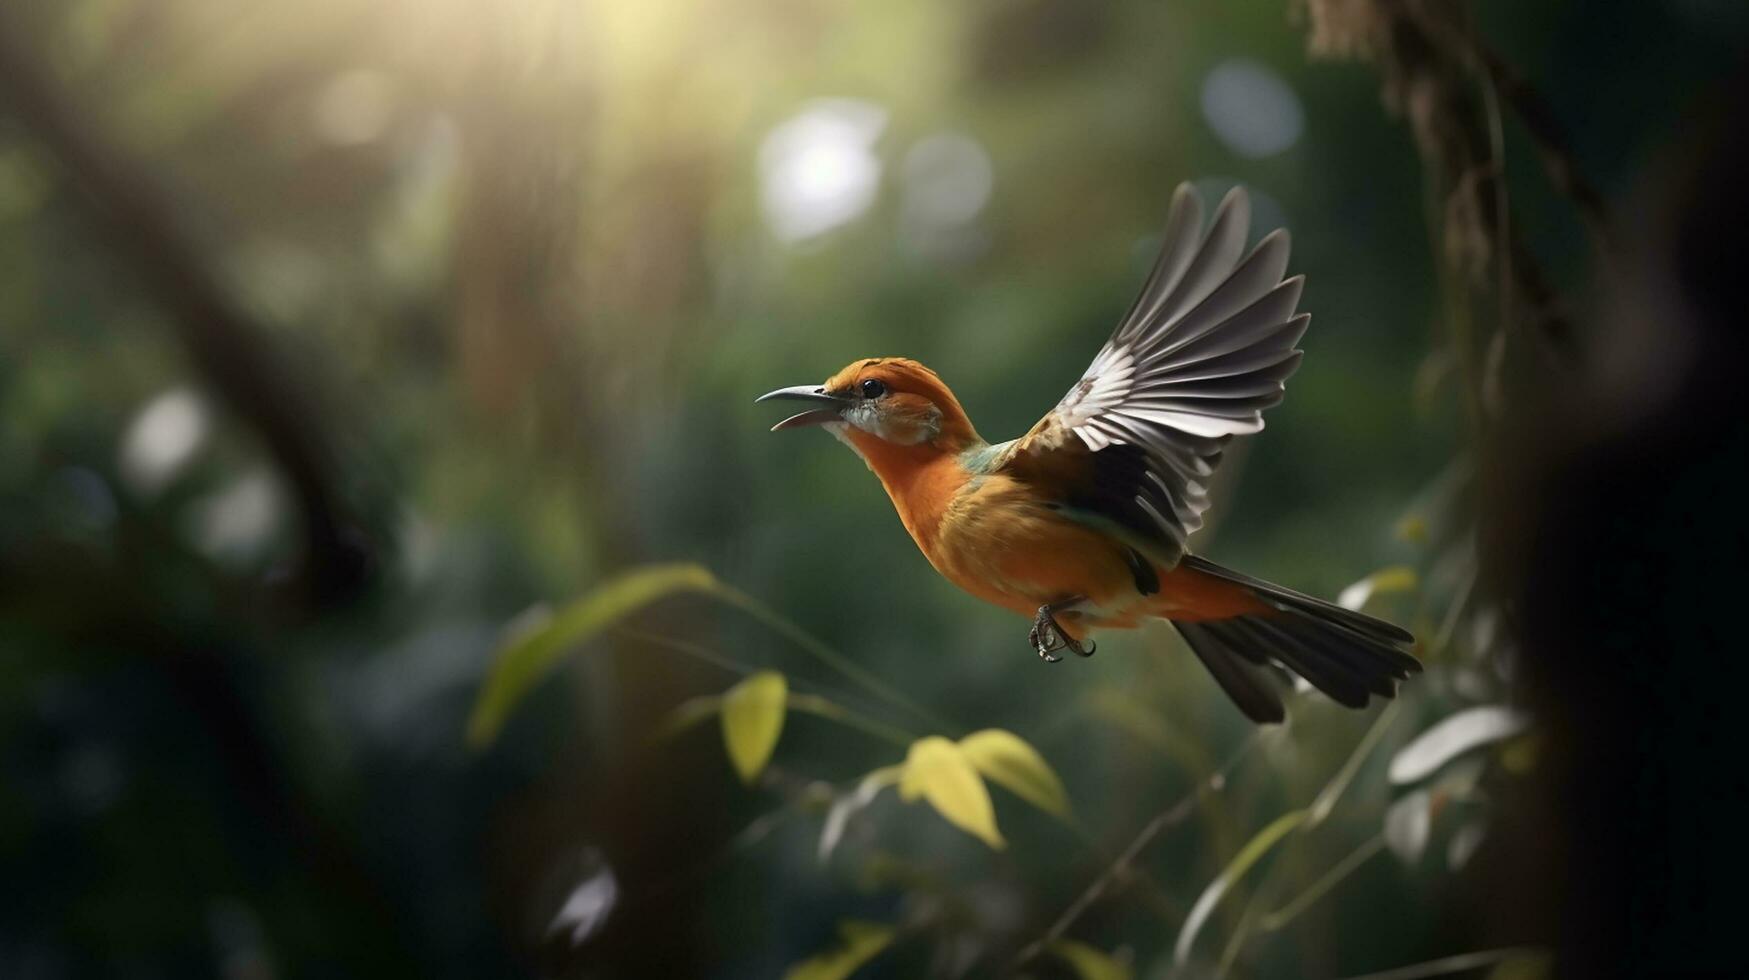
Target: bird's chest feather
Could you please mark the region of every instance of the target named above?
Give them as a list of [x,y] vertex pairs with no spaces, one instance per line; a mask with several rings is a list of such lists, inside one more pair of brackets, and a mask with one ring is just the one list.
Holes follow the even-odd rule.
[[1012,478],[1000,475],[970,479],[946,504],[932,546],[923,549],[941,573],[970,593],[1028,616],[1040,605],[1078,595],[1090,598],[1099,607],[1116,608],[1135,598],[1135,590],[1119,549],[1106,537],[1066,518]]
[[1106,536],[1063,516],[1027,485],[1003,473],[981,474],[967,469],[954,454],[928,454],[923,447],[897,447],[851,429],[845,435],[881,479],[903,523],[927,559],[941,574],[972,595],[1028,616],[1040,605],[1073,596],[1086,596],[1103,608],[1120,608],[1138,597],[1121,548]]

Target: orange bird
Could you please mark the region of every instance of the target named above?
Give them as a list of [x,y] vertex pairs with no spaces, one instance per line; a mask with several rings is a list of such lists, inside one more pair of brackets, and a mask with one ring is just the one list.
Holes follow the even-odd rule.
[[1285,718],[1281,692],[1267,677],[1269,664],[1284,665],[1338,703],[1360,709],[1373,694],[1388,698],[1420,663],[1409,653],[1414,637],[1392,624],[1219,566],[1188,552],[1187,541],[1208,505],[1208,483],[1230,439],[1263,429],[1262,411],[1277,404],[1303,353],[1295,349],[1310,316],[1295,313],[1304,277],[1286,278],[1289,236],[1278,229],[1244,255],[1250,203],[1241,189],[1227,194],[1204,233],[1202,204],[1188,184],[1175,192],[1160,254],[1136,302],[1084,374],[1051,411],[1019,439],[992,445],[981,438],[953,393],[931,369],[905,357],[856,360],[821,384],[782,388],[759,398],[798,400],[814,406],[772,427],[822,426],[857,452],[882,482],[907,530],[935,569],[968,593],[1034,620],[1028,640],[1041,658],[1054,662],[1060,649],[1091,656],[1093,630],[1134,628],[1153,618],[1168,620],[1244,714],[1260,724]]

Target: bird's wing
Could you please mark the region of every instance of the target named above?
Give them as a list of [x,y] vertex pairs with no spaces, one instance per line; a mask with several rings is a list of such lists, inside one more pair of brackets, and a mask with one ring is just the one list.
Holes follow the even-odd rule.
[[1294,348],[1306,329],[1310,314],[1295,314],[1304,278],[1283,279],[1290,253],[1287,232],[1277,229],[1244,255],[1250,208],[1245,192],[1236,188],[1221,201],[1205,234],[1202,202],[1187,183],[1175,192],[1160,254],[1136,302],[1080,380],[1028,434],[1003,448],[993,467],[1036,486],[1072,515],[1107,527],[1158,562],[1171,567],[1184,554],[1187,536],[1201,525],[1209,480],[1229,439],[1263,429],[1262,411],[1278,403],[1302,353]]

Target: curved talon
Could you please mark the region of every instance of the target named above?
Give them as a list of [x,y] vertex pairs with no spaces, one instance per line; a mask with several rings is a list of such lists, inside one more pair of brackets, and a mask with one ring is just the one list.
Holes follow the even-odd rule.
[[1029,633],[1029,641],[1040,658],[1047,663],[1059,662],[1062,658],[1058,656],[1053,656],[1051,652],[1061,645],[1060,634],[1047,623],[1035,623]]
[[1062,657],[1053,655],[1054,651],[1067,648],[1082,657],[1092,656],[1097,646],[1090,639],[1085,647],[1065,632],[1053,617],[1051,605],[1040,606],[1029,635],[1029,641],[1041,659],[1049,663],[1061,662]]

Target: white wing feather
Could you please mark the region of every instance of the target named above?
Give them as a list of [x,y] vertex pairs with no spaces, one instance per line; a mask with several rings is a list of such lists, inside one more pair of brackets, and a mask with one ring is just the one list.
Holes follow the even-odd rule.
[[1251,210],[1244,190],[1234,189],[1222,201],[1204,235],[1200,200],[1187,183],[1176,190],[1160,255],[1135,304],[1081,378],[1053,410],[1058,422],[1095,453],[1114,445],[1133,445],[1147,452],[1147,480],[1137,487],[1134,503],[1156,524],[1175,560],[1207,506],[1207,481],[1229,439],[1263,429],[1262,412],[1282,400],[1284,382],[1301,359],[1296,347],[1310,316],[1295,313],[1304,277],[1283,280],[1290,255],[1288,233],[1278,230],[1265,237],[1247,256],[1242,253]]

